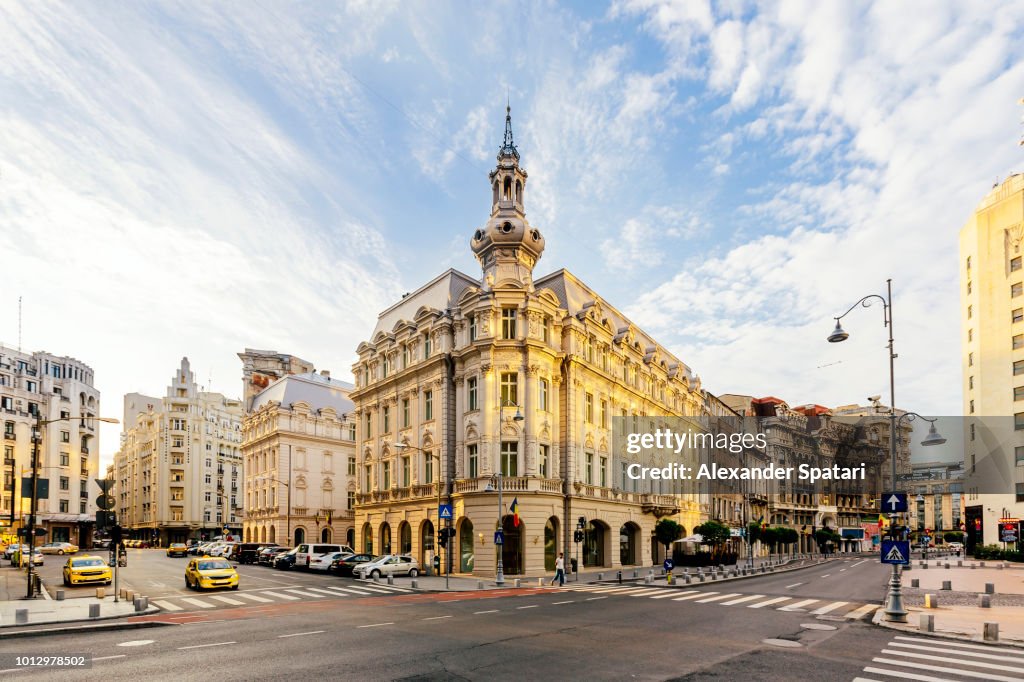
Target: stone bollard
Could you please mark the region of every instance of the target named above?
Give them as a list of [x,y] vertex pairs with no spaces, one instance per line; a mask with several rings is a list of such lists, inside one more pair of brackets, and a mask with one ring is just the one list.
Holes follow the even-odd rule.
[[518,578],[514,580],[514,587],[516,588],[520,588],[521,586],[521,579],[518,579]]
[[645,577],[645,584],[652,584],[653,582],[653,576],[649,575]]
[[100,618],[100,604],[89,604],[89,618]]
[[982,562],[979,562],[979,566],[982,568],[986,567],[985,566],[985,562],[984,561],[980,561]]
[[923,614],[919,614],[919,630],[923,632],[934,632],[934,615],[921,613]]
[[387,577],[387,584],[390,585],[394,585],[394,576],[389,574]]
[[101,587],[97,587],[99,588],[96,588],[96,593],[95,595],[97,599],[105,599],[106,592],[105,588]]
[[999,639],[999,625],[995,622],[985,622],[983,628],[983,641],[997,642]]
[[603,573],[598,573],[597,578],[598,581],[602,581],[603,579]]
[[136,597],[134,601],[134,608],[136,612],[142,612],[148,609],[148,597]]
[[59,601],[64,601],[65,599],[65,591],[63,590],[57,590],[56,593],[56,600]]
[[958,568],[963,566],[963,561],[961,560],[957,560],[957,566]]
[[691,576],[688,574],[684,574],[684,578],[685,584],[689,585],[691,582]]
[[919,579],[915,578],[911,580],[911,587],[914,588],[918,588],[920,583]]
[[29,613],[28,609],[16,609],[15,614],[15,624],[27,624],[29,619],[28,615]]
[[951,591],[952,590],[951,585],[951,581],[946,580],[948,581],[942,581],[942,585],[941,590],[947,591]]
[[[411,587],[416,590],[419,586],[418,580],[414,579],[411,582]],[[542,584],[542,579],[541,582]]]
[[937,595],[933,594],[926,594],[925,599],[924,608],[938,608],[938,600]]
[[974,570],[975,568],[976,570],[976,564],[972,562],[970,565],[970,569]]
[[991,595],[985,594],[978,594],[978,606],[981,608],[991,608]]
[[705,576],[703,573],[699,573],[698,576],[698,578],[701,583],[705,582]]
[[477,581],[477,589],[480,590],[484,589],[484,582],[482,581]]
[[928,563],[926,562],[922,562],[922,564],[921,568],[924,569],[928,569]]
[[994,583],[986,583],[985,586],[985,593],[990,595],[995,594],[995,587]]
[[947,560],[944,565],[945,570],[950,568],[950,564]]
[[123,600],[124,599],[126,599],[126,595],[127,589],[122,587],[119,591],[119,598]]
[[126,590],[125,596],[125,600],[128,601],[133,601],[134,599],[135,594],[133,590]]
[[920,567],[924,567],[925,565],[925,561],[920,559],[919,564]]

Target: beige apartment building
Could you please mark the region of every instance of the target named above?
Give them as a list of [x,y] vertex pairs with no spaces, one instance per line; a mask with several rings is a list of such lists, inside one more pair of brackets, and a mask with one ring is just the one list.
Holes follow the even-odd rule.
[[960,231],[959,271],[961,290],[963,412],[967,416],[964,432],[964,462],[967,479],[965,510],[968,552],[977,544],[999,543],[999,518],[1024,518],[1024,260],[1024,174],[1015,174],[993,187],[981,201]]
[[0,508],[5,534],[24,525],[29,509],[28,488],[23,489],[22,480],[31,476],[32,452],[32,434],[38,414],[44,421],[59,420],[44,427],[40,451],[38,477],[49,481],[49,498],[37,500],[38,522],[47,532],[46,541],[63,541],[88,546],[94,526],[95,502],[100,490],[91,480],[103,476],[99,469],[99,429],[96,421],[75,419],[81,416],[100,416],[100,393],[94,386],[94,374],[91,368],[79,360],[46,352],[23,352],[0,345],[0,420],[4,429],[0,445],[3,449],[3,487]]
[[[411,553],[427,566],[435,555],[437,530],[447,522],[438,518],[438,502],[452,503],[454,537],[444,561],[454,572],[494,576],[499,552],[506,576],[551,572],[559,551],[591,568],[649,564],[660,550],[651,536],[657,519],[671,515],[689,532],[707,516],[709,506],[695,495],[678,495],[669,481],[635,481],[624,477],[625,464],[613,450],[613,418],[704,414],[705,407],[699,381],[691,369],[570,272],[563,269],[538,277],[533,271],[545,248],[544,236],[525,219],[526,174],[513,140],[509,115],[495,170],[490,174],[491,208],[487,222],[470,237],[470,246],[482,269],[479,277],[448,270],[382,312],[369,339],[359,345],[352,398],[358,418],[356,540],[359,551]],[[585,540],[578,546],[573,543],[573,530],[582,524]],[[495,531],[500,528],[505,540],[498,548]]]
[[291,546],[307,541],[333,542],[355,547],[354,511],[356,495],[356,425],[353,404],[349,397],[353,384],[330,378],[325,372],[284,375],[253,396],[251,408],[244,418],[242,448],[245,476],[245,508],[244,539],[248,542],[268,542]]
[[242,402],[217,393],[199,390],[187,358],[183,358],[162,399],[133,392],[125,396],[121,447],[114,460],[116,508],[120,525],[126,529],[125,536],[164,544],[231,534],[240,536],[242,529]]

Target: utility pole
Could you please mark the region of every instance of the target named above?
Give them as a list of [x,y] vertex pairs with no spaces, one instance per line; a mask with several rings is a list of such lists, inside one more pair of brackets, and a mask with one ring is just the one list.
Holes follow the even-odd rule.
[[34,543],[38,497],[38,468],[39,448],[42,438],[42,428],[43,424],[41,412],[36,411],[36,421],[32,434],[32,462],[30,515],[28,524],[26,528],[28,549],[27,591],[26,598],[31,599],[34,595],[34,586],[33,582],[34,570],[33,556],[34,552]]

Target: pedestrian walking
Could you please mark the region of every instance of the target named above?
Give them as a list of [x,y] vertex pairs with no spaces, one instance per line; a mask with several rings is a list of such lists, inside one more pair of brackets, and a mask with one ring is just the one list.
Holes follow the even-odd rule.
[[551,585],[553,585],[557,579],[560,587],[564,586],[565,578],[565,569],[563,553],[559,553],[555,563],[555,575],[551,581]]

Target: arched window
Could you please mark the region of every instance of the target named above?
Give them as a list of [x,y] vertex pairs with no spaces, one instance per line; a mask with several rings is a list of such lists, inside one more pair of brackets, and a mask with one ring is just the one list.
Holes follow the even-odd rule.
[[332,542],[332,532],[330,527],[324,527],[321,532],[321,542],[328,543]]
[[363,530],[363,546],[362,550],[364,553],[371,554],[373,553],[373,540],[372,529],[369,523],[364,523]]
[[412,551],[411,525],[404,521],[400,526],[399,531],[400,553],[404,555],[411,555]]
[[305,532],[303,528],[296,528],[294,532],[294,545],[298,545],[305,542]]
[[511,200],[512,184],[510,176],[504,179],[503,192],[503,200]]
[[392,542],[390,525],[385,522],[380,527],[380,550],[382,554],[392,554]]
[[459,527],[459,571],[465,573],[472,573],[474,566],[474,548],[473,525],[469,518],[464,518]]
[[271,526],[269,530],[269,535],[268,542],[272,543],[276,543],[276,526]]
[[545,524],[544,533],[544,552],[545,570],[551,572],[555,571],[555,564],[558,552],[558,519],[555,517],[550,517]]
[[521,181],[517,180],[515,184],[515,201],[520,204],[522,204],[523,200],[522,194],[523,188]]

